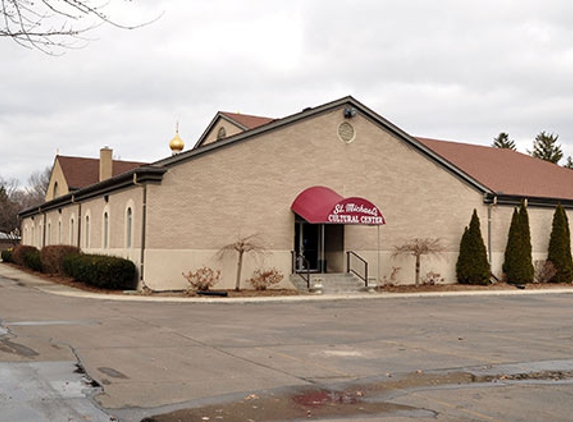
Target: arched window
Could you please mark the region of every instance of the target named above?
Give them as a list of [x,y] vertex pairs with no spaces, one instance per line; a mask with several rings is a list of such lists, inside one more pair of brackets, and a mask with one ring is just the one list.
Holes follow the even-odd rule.
[[103,224],[103,248],[106,249],[109,247],[109,216],[107,212],[104,213]]
[[74,228],[75,222],[73,216],[70,220],[70,234],[69,243],[70,245],[74,245],[75,243],[74,239],[75,227]]
[[53,190],[53,194],[54,198],[58,197],[59,193],[59,188],[57,180],[54,184]]
[[90,219],[88,214],[85,218],[85,248],[89,248],[90,246]]
[[52,240],[51,235],[52,235],[51,230],[51,222],[48,222],[47,229],[47,244],[50,245]]
[[58,221],[58,244],[62,244],[62,223],[61,221],[62,220]]
[[132,211],[131,207],[128,207],[126,213],[126,248],[131,248],[132,246],[132,234],[133,218]]

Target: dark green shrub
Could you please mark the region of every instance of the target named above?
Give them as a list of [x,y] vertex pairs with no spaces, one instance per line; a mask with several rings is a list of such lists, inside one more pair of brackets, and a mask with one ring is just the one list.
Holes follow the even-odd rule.
[[46,246],[40,251],[41,263],[44,272],[50,274],[64,274],[63,265],[63,261],[66,256],[72,254],[79,254],[80,251],[78,247],[67,245],[49,245],[51,246]]
[[12,249],[2,250],[1,255],[2,261],[7,263],[11,263],[13,262],[12,253]]
[[64,275],[77,279],[79,279],[79,270],[80,266],[78,261],[79,261],[82,255],[80,251],[79,253],[73,253],[65,255],[62,259],[62,270]]
[[36,250],[31,251],[25,255],[24,260],[24,265],[28,268],[34,271],[41,272],[42,272],[42,265],[40,255],[40,251],[36,249]]
[[550,282],[561,283],[571,283],[573,279],[573,261],[571,251],[570,229],[566,213],[562,206],[558,204],[553,216],[552,229],[549,243],[547,260],[551,262],[556,270],[556,274],[551,278]]
[[524,273],[529,283],[534,281],[534,270],[532,254],[532,249],[530,228],[527,208],[524,201],[521,201],[519,212],[521,225],[522,225],[524,253]]
[[462,284],[483,285],[488,284],[490,276],[490,269],[485,246],[481,233],[479,217],[475,208],[468,228],[466,227],[460,243],[460,252],[456,266],[456,273],[458,282]]
[[100,288],[118,290],[131,289],[135,287],[136,277],[136,269],[133,262],[122,258],[104,255],[76,254],[69,254],[63,261],[63,266],[65,273],[75,278],[75,279]]
[[508,240],[505,252],[505,257],[503,267],[503,271],[507,282],[519,284],[531,283],[534,279],[534,269],[532,259],[532,250],[530,237],[529,222],[527,211],[523,201],[519,211],[515,208],[513,214],[508,236]]
[[39,255],[39,251],[36,247],[27,245],[17,245],[14,249],[12,255],[13,262],[21,266],[27,266],[26,262],[27,256],[31,254],[38,253]]

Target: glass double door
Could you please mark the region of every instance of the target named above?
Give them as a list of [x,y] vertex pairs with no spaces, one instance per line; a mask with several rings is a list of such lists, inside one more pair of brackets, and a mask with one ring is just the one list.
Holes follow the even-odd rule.
[[310,271],[317,272],[322,271],[320,267],[322,252],[321,232],[323,229],[323,225],[317,224],[311,224],[304,221],[296,221],[295,228],[295,250],[297,259],[296,260],[296,271]]

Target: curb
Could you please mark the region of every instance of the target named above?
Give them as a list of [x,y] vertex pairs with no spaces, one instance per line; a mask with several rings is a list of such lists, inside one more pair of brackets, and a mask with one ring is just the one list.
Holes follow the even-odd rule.
[[67,297],[118,301],[172,303],[209,303],[225,304],[250,303],[274,303],[289,302],[324,301],[392,299],[433,298],[476,296],[507,296],[530,295],[573,294],[573,286],[569,288],[540,289],[536,290],[507,290],[473,291],[426,292],[412,293],[369,293],[335,294],[258,297],[236,298],[191,297],[187,298],[175,297],[162,297],[110,294],[103,294],[88,292],[47,281],[37,276],[10,267],[6,267],[0,264],[0,276],[46,293]]

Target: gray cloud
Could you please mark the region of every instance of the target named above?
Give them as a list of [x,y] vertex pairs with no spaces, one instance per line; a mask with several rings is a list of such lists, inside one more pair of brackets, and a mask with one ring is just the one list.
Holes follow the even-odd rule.
[[570,117],[573,104],[573,4],[563,1],[433,1],[413,0],[408,2],[299,0],[290,2],[217,0],[209,2],[175,0],[167,2],[112,2],[110,13],[120,20],[143,21],[165,12],[156,23],[130,32],[102,26],[92,34],[96,39],[84,49],[71,51],[61,57],[51,57],[17,47],[7,39],[0,43],[4,66],[0,70],[0,144],[2,152],[0,175],[25,180],[29,174],[51,164],[56,150],[67,155],[97,156],[100,146],[109,145],[120,158],[153,161],[169,154],[167,143],[172,136],[177,119],[188,146],[192,145],[218,109],[279,117],[350,94],[414,135],[488,144],[501,131],[508,131],[523,151],[531,146],[531,141],[540,130],[559,133],[566,156],[573,154],[573,122]]

